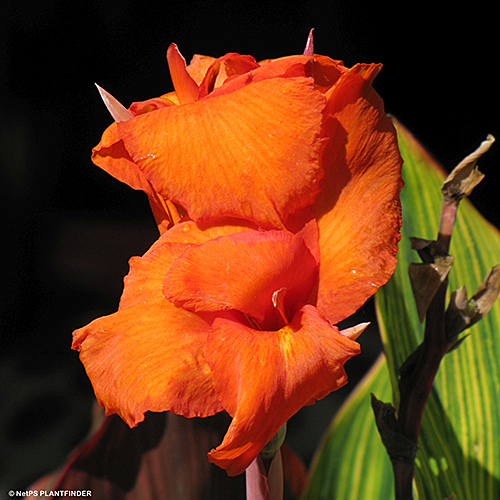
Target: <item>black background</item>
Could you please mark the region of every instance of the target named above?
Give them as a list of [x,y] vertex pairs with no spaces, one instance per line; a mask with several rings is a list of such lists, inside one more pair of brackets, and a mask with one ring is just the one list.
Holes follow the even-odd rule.
[[[318,1],[253,3],[182,1],[92,0],[27,2],[4,0],[0,13],[1,58],[0,120],[2,272],[0,363],[0,495],[10,487],[22,487],[60,463],[71,447],[79,441],[88,424],[92,392],[76,353],[70,350],[71,332],[94,318],[116,310],[129,257],[142,254],[158,236],[145,195],[120,184],[91,163],[90,152],[111,120],[94,87],[95,81],[126,105],[171,91],[165,55],[168,45],[175,41],[188,61],[194,53],[218,56],[231,51],[252,55],[258,60],[302,53],[310,27],[315,29],[315,51],[344,61],[348,67],[358,62],[381,62],[385,65],[374,85],[385,101],[386,109],[406,125],[448,170],[469,153],[491,132],[499,138],[498,41],[493,13],[469,3],[446,8],[438,3]],[[495,169],[499,163],[498,145],[479,163],[488,177],[471,198],[488,219],[499,226],[500,207]],[[296,445],[308,461],[317,441],[308,437],[314,428],[318,436],[332,415],[319,412],[296,422]],[[353,367],[353,378],[370,363],[378,348],[375,327],[360,339],[366,353]],[[369,303],[360,313],[361,320],[371,319],[372,307]]]

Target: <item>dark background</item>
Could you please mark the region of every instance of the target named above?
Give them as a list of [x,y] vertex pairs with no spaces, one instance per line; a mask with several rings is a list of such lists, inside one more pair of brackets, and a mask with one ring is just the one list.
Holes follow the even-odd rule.
[[[55,0],[32,2],[5,0],[0,9],[1,62],[0,117],[2,276],[0,359],[0,498],[11,487],[22,487],[59,464],[84,433],[89,421],[92,392],[76,353],[70,350],[71,332],[96,317],[116,310],[129,257],[144,253],[158,235],[145,195],[120,184],[91,163],[90,152],[111,120],[92,83],[97,82],[126,105],[171,91],[165,55],[168,45],[175,41],[188,61],[195,52],[217,56],[233,51],[254,56],[257,60],[301,53],[310,28],[315,27],[315,51],[344,61],[348,67],[358,62],[383,62],[384,68],[374,83],[389,111],[408,127],[449,170],[491,133],[499,137],[498,36],[493,14],[481,4],[453,4],[453,10],[438,3],[320,1],[248,3],[227,2],[123,0]],[[308,410],[290,426],[296,445],[307,462],[344,391],[326,401]],[[488,177],[471,198],[488,219],[499,226],[500,207],[495,169],[499,163],[498,145],[479,163]],[[374,326],[360,338],[365,353],[347,367],[354,381],[376,356],[379,344]],[[371,302],[359,312],[361,321],[373,318]]]

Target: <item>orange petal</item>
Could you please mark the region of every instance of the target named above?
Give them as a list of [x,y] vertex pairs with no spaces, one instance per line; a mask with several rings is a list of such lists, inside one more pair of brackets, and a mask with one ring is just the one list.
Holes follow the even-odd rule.
[[202,55],[198,54],[194,54],[191,60],[189,65],[187,66],[187,70],[195,82],[200,85],[203,80],[205,76],[207,71],[214,62],[216,58],[209,56]]
[[142,258],[133,258],[130,262],[131,270],[125,281],[125,290],[117,313],[101,318],[74,332],[73,348],[80,350],[80,357],[92,382],[99,403],[106,408],[107,414],[117,413],[132,427],[143,419],[144,412],[169,410],[188,417],[211,415],[222,409],[213,389],[211,374],[205,359],[205,347],[210,325],[197,315],[176,307],[165,299],[162,293],[163,278],[169,267],[189,244],[169,241],[171,231],[167,231]]
[[160,109],[167,107],[174,106],[179,104],[178,98],[174,91],[170,93],[166,94],[159,97],[149,99],[145,101],[133,102],[129,108],[132,113],[136,116],[142,114],[148,113]]
[[184,58],[179,51],[177,45],[171,44],[167,51],[167,59],[170,73],[173,85],[180,104],[187,104],[195,101],[198,99],[199,87],[187,71],[186,62]]
[[119,135],[116,121],[104,131],[100,143],[92,150],[92,160],[95,164],[120,181],[128,185],[135,190],[141,190],[151,196],[154,196],[154,191],[148,179],[135,163],[125,148],[122,140]]
[[234,53],[228,53],[214,61],[207,71],[200,86],[199,98],[205,97],[215,89],[213,88],[221,86],[227,78],[249,73],[251,71],[259,68],[259,65],[252,56],[247,56]]
[[324,178],[321,184],[321,192],[314,206],[318,220],[321,261],[318,297],[318,306],[333,324],[353,313],[389,279],[396,264],[397,245],[400,238],[401,214],[399,195],[403,184],[401,174],[402,160],[398,150],[396,132],[391,122],[384,112],[383,103],[371,86],[371,82],[380,69],[380,65],[357,65],[338,82],[327,95],[328,101],[326,114],[325,133],[330,139],[323,153]]
[[209,460],[227,470],[229,475],[236,475],[243,472],[283,424],[303,406],[343,386],[347,381],[343,365],[350,358],[360,352],[359,344],[339,334],[337,329],[329,324],[313,306],[305,306],[295,317],[290,325],[276,332],[256,331],[226,319],[216,319],[208,341],[207,358],[212,370],[215,388],[224,407],[233,418],[232,422],[221,445],[209,454]]
[[211,240],[243,231],[248,231],[249,227],[235,224],[235,221],[227,221],[226,225],[199,228],[193,221],[187,221],[176,224],[165,232],[152,246],[143,257],[132,257],[129,262],[130,272],[124,279],[125,287],[120,302],[120,309],[147,302],[153,299],[160,300],[164,298],[162,290],[165,276],[177,259],[191,246],[200,245]]
[[286,229],[291,232],[301,237],[304,241],[319,265],[320,259],[320,253],[318,241],[319,235],[315,215],[311,207],[307,207],[291,215],[287,220]]
[[298,67],[302,66],[304,75],[313,77],[317,87],[331,87],[347,69],[343,65],[342,61],[334,60],[326,56],[316,54],[312,57],[302,55],[288,56],[272,60],[263,61],[259,70],[254,72],[255,79],[282,76],[291,76],[298,71]]
[[118,180],[126,184],[136,190],[143,190],[147,195],[156,221],[159,226],[165,220],[171,221],[170,215],[165,209],[165,204],[161,197],[155,190],[147,178],[134,162],[126,150],[124,146],[123,142],[117,134],[116,123],[113,123],[104,133],[100,142],[93,150],[92,157],[92,161],[98,166]]
[[260,323],[265,322],[269,329],[280,318],[273,307],[273,295],[277,290],[286,289],[285,307],[286,315],[291,319],[300,305],[304,304],[316,281],[317,271],[317,263],[302,238],[285,231],[245,231],[239,233],[209,241],[202,245],[189,248],[175,262],[166,276],[163,290],[166,298],[181,307],[198,312],[205,311],[237,310],[249,315]]
[[165,108],[119,124],[119,133],[130,156],[162,196],[180,204],[194,220],[206,220],[221,217],[233,217],[249,219],[264,227],[281,227],[289,214],[312,203],[318,191],[319,180],[322,175],[319,159],[322,141],[320,136],[324,98],[319,92],[315,92],[308,78],[267,80],[248,85],[231,94],[198,101],[188,105]]
[[260,67],[251,71],[249,80],[248,74],[244,74],[227,79],[224,84],[215,89],[209,96],[209,98],[230,93],[248,84],[248,81],[258,82],[263,80],[275,78],[289,78],[312,77],[314,80],[315,88],[323,93],[327,91],[339,78],[348,69],[343,66],[341,61],[335,61],[326,56],[316,55],[314,57],[298,56],[289,56],[277,59],[264,61],[260,63]]
[[205,360],[205,347],[209,325],[198,316],[178,308],[164,299],[122,309],[116,313],[96,320],[85,327],[74,332],[73,348],[80,351],[80,358],[92,383],[98,401],[106,410],[106,414],[118,413],[131,428],[143,420],[145,411],[161,412],[168,410],[188,417],[212,415],[222,409],[213,389],[210,371]]

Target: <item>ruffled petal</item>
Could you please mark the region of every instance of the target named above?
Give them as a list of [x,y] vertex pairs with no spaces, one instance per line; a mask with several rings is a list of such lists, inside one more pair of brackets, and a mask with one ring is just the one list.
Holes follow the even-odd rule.
[[227,79],[239,75],[246,74],[258,68],[259,65],[252,56],[241,55],[236,53],[228,53],[214,61],[207,71],[200,86],[199,98],[203,98],[212,92],[214,88],[220,87]]
[[176,258],[191,245],[186,241],[195,241],[201,232],[190,226],[188,232],[176,226],[174,231],[167,231],[142,258],[133,258],[130,262],[130,273],[125,279],[125,288],[118,313],[101,318],[74,332],[73,348],[80,351],[80,357],[92,382],[97,399],[106,410],[107,414],[118,413],[131,427],[143,420],[145,411],[164,411],[169,410],[187,417],[211,415],[223,409],[214,391],[210,370],[205,360],[205,349],[210,325],[197,315],[176,307],[163,296],[162,287],[165,274]]
[[248,226],[235,224],[236,221],[229,221],[224,225],[201,228],[192,221],[186,221],[177,224],[163,234],[152,246],[143,257],[132,257],[129,262],[130,272],[124,279],[125,287],[120,302],[120,309],[151,301],[160,301],[165,298],[162,291],[166,274],[170,270],[174,263],[186,250],[192,246],[200,245],[211,240],[243,231],[248,231]]
[[381,65],[357,65],[340,79],[327,95],[328,102],[326,112],[325,133],[330,139],[323,153],[323,166],[326,174],[321,183],[321,192],[314,205],[318,220],[321,261],[318,296],[318,307],[333,324],[352,314],[390,278],[395,267],[401,224],[401,209],[399,195],[403,184],[401,174],[402,160],[398,150],[396,132],[390,120],[384,112],[383,102],[371,86],[371,82],[380,69]]
[[215,388],[224,407],[233,418],[222,444],[209,454],[209,460],[227,470],[229,475],[236,475],[243,472],[282,425],[302,407],[343,386],[347,381],[343,365],[350,358],[360,352],[359,344],[339,334],[313,306],[305,306],[287,327],[275,332],[257,331],[226,319],[218,319],[214,322],[207,349],[207,359],[212,370]]
[[297,310],[307,299],[316,281],[317,275],[317,263],[302,238],[287,231],[246,231],[209,241],[199,246],[190,247],[174,263],[165,278],[163,291],[167,299],[179,306],[196,312],[207,311],[237,310],[250,316],[259,323],[265,322],[265,328],[278,327],[275,323],[277,319],[273,305],[273,294],[279,290],[286,290],[284,313],[291,319]]
[[315,91],[309,78],[267,80],[248,85],[228,95],[206,99],[182,106],[173,106],[139,116],[132,120],[118,124],[119,137],[123,140],[128,155],[163,197],[181,205],[195,221],[224,217],[233,217],[249,219],[264,227],[282,227],[289,214],[312,203],[317,193],[322,171],[319,163],[322,141],[320,137],[324,99],[321,93]]
[[159,97],[149,99],[145,101],[133,102],[129,109],[135,116],[155,111],[167,107],[179,105],[178,98],[174,91],[170,93],[166,94]]
[[298,69],[299,65],[303,67],[304,75],[313,77],[316,87],[326,90],[331,87],[347,69],[343,65],[342,61],[334,60],[326,56],[317,55],[311,56],[313,57],[300,55],[290,56],[280,58],[261,62],[261,69],[255,72],[257,78],[266,78],[284,76],[300,76],[294,74]]
[[316,89],[323,93],[327,91],[339,78],[347,69],[342,65],[341,61],[335,61],[325,56],[318,56],[310,57],[298,56],[290,56],[277,59],[261,61],[259,67],[239,76],[234,76],[225,80],[223,85],[217,86],[213,92],[209,94],[209,98],[222,95],[230,94],[248,84],[249,81],[258,82],[268,79],[283,78],[294,78],[309,77],[313,78]]
[[107,415],[117,413],[131,428],[143,420],[145,411],[159,412],[168,410],[188,417],[212,415],[222,409],[214,390],[210,370],[205,360],[205,346],[210,325],[196,315],[177,308],[163,298],[162,302],[152,301],[123,309],[114,314],[97,319],[85,327],[74,332],[73,349],[79,350],[81,360],[92,383],[99,404],[105,408]]

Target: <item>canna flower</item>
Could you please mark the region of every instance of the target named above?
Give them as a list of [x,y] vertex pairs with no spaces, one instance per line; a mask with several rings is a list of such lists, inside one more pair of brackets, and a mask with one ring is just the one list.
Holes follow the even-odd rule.
[[124,108],[108,94],[101,91],[115,120],[94,150],[93,161],[116,178],[147,193],[162,235],[144,256],[132,258],[118,311],[74,332],[73,348],[78,350],[99,402],[108,414],[117,413],[132,427],[143,421],[145,411],[170,411],[188,417],[207,417],[225,409],[233,419],[223,442],[208,457],[232,476],[242,473],[287,420],[305,405],[311,404],[347,383],[344,363],[361,350],[355,339],[365,325],[341,332],[335,325],[353,313],[390,278],[395,266],[401,221],[399,195],[402,186],[401,163],[395,131],[383,108],[383,104],[371,85],[381,65],[361,64],[347,69],[341,62],[311,53],[257,63],[252,57],[231,53],[217,59],[196,55],[188,67],[174,44],[167,55],[175,92]]

